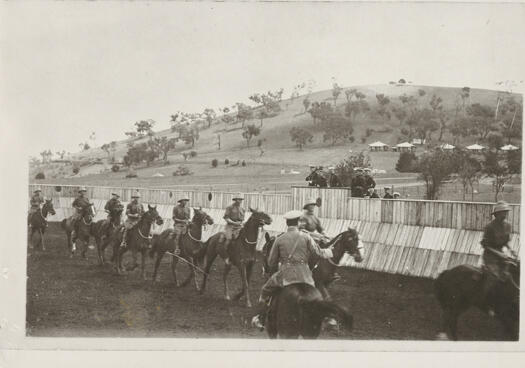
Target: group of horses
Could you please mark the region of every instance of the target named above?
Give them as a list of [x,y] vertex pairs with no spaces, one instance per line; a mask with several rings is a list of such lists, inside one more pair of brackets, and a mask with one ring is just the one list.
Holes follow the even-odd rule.
[[[121,247],[123,233],[121,224],[122,206],[110,214],[111,221],[105,220],[94,221],[94,210],[91,206],[83,212],[77,227],[77,242],[82,243],[81,255],[85,258],[91,236],[95,240],[98,261],[101,265],[105,263],[105,249],[109,246],[113,247],[112,261],[118,274],[123,272],[122,263],[123,255],[130,249],[134,263],[127,268],[128,272],[138,267],[137,256],[141,253],[141,277],[145,279],[145,263],[147,255],[155,259],[152,280],[156,282],[159,264],[166,253],[172,256],[171,269],[175,284],[179,287],[187,285],[194,279],[196,290],[203,294],[212,265],[218,255],[224,256],[224,232],[212,235],[206,242],[202,241],[203,227],[213,224],[213,219],[200,208],[194,208],[194,214],[187,232],[180,238],[180,254],[174,254],[173,229],[168,229],[159,234],[151,235],[152,224],[162,225],[163,221],[155,206],[148,205],[148,209],[133,228],[128,231],[127,246]],[[352,328],[353,318],[346,307],[332,301],[328,289],[340,261],[345,253],[351,255],[356,262],[361,262],[363,258],[357,231],[348,228],[322,247],[332,247],[333,259],[312,259],[310,265],[315,283],[315,287],[305,284],[292,284],[284,288],[272,298],[267,316],[266,329],[269,338],[316,338],[320,333],[322,322],[327,317],[337,318],[345,328]],[[441,307],[443,337],[458,340],[457,326],[459,316],[474,305],[483,311],[489,311],[482,293],[486,275],[478,268],[466,265],[460,265],[441,273],[434,283],[436,297]],[[260,229],[272,222],[271,217],[264,212],[250,208],[251,215],[242,228],[238,237],[228,249],[230,264],[225,263],[223,272],[224,296],[226,300],[238,300],[245,295],[245,307],[252,307],[249,285],[256,260],[256,247]],[[494,310],[496,317],[500,319],[510,339],[517,339],[519,331],[519,299],[520,261],[508,258],[505,262],[508,276],[493,289]],[[45,251],[44,237],[47,214],[56,215],[51,200],[46,200],[41,209],[31,216],[30,242],[35,232],[40,234],[38,245]],[[241,289],[231,297],[227,281],[232,265],[237,268],[241,276]],[[263,260],[262,265],[263,273],[269,275],[273,272],[268,265],[268,259],[275,237],[265,233],[266,241],[262,249]],[[67,236],[68,251],[72,257],[76,249],[71,240],[71,219],[65,219],[60,223]],[[190,265],[190,272],[182,284],[177,281],[176,268],[179,260]],[[198,283],[196,275],[197,271],[203,274],[202,283]]]

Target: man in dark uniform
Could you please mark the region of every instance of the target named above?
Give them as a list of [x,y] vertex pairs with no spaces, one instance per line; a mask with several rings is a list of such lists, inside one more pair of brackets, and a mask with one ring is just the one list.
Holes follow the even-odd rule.
[[364,180],[365,184],[364,188],[368,189],[373,188],[375,188],[376,184],[374,179],[372,177],[369,172],[365,172],[364,175]]
[[106,202],[104,209],[108,214],[108,221],[113,221],[111,217],[113,213],[119,209],[122,205],[119,199],[121,197],[116,193],[112,193],[112,198]]
[[45,201],[45,200],[41,195],[41,191],[40,189],[36,189],[33,195],[30,200],[30,207],[28,217],[28,225],[30,225],[30,223],[32,215],[40,210],[41,206]]
[[185,197],[178,200],[178,205],[173,208],[172,218],[174,222],[174,225],[175,249],[176,250],[180,249],[180,240],[181,236],[187,232],[187,228],[191,220],[191,214],[190,209],[187,205],[189,198]]
[[508,275],[505,274],[504,261],[507,257],[506,253],[510,253],[514,255],[514,252],[507,246],[510,239],[511,226],[506,219],[511,208],[505,201],[499,201],[495,206],[492,214],[495,218],[485,227],[483,237],[480,243],[484,249],[482,257],[484,270],[486,276],[483,288],[483,296],[489,308],[489,313],[492,317],[494,314],[493,307],[494,303],[491,297],[491,290],[499,280],[505,279]]
[[82,217],[85,212],[89,210],[89,209],[92,204],[89,200],[85,195],[87,191],[85,187],[79,189],[77,198],[72,202],[72,207],[76,209],[71,219],[71,223],[73,230],[71,235],[74,248],[76,248],[76,242],[78,230],[78,222]]
[[141,193],[137,192],[131,195],[132,201],[127,205],[126,212],[127,218],[124,224],[124,228],[123,239],[120,247],[126,247],[127,243],[127,235],[128,231],[134,227],[139,221],[144,212],[143,204],[139,203],[140,194]]
[[270,270],[275,269],[280,263],[280,269],[271,276],[263,286],[259,300],[260,306],[260,313],[252,318],[252,325],[262,330],[265,322],[268,302],[275,291],[287,285],[298,283],[306,283],[312,286],[315,286],[311,271],[308,265],[309,258],[314,255],[324,258],[332,258],[333,254],[331,248],[322,249],[316,244],[309,234],[298,229],[299,220],[302,215],[301,211],[291,211],[282,216],[286,219],[287,231],[276,239],[269,255],[268,264]]
[[357,167],[354,171],[355,174],[352,179],[351,191],[352,197],[356,197],[360,198],[363,197],[365,188],[367,188],[367,184],[364,178],[362,169],[358,168]]
[[377,192],[375,188],[369,188],[370,199],[371,198],[379,198],[379,194],[378,196]]
[[390,188],[386,187],[384,188],[385,194],[383,198],[386,199],[393,199],[393,197],[390,193]]
[[234,203],[226,208],[224,218],[226,222],[225,231],[225,242],[222,248],[221,255],[225,260],[226,265],[230,263],[229,256],[229,248],[232,242],[233,241],[238,238],[245,216],[245,210],[241,207],[241,203],[245,197],[240,193],[231,199],[233,199]]
[[331,187],[342,187],[342,184],[339,178],[335,173],[335,167],[331,166],[327,169],[329,170],[328,175],[328,186]]

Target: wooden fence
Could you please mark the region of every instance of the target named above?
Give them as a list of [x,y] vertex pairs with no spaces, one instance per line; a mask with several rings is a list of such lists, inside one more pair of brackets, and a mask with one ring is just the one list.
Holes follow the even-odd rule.
[[[293,208],[300,209],[308,198],[322,198],[322,206],[317,210],[327,234],[334,236],[350,227],[357,229],[365,245],[365,259],[360,265],[347,258],[342,261],[347,265],[378,271],[424,277],[436,277],[441,271],[462,263],[479,265],[482,250],[479,244],[484,226],[490,221],[493,204],[483,203],[412,200],[391,200],[350,198],[348,189],[325,189],[306,187],[292,187],[292,194],[272,194],[246,193],[243,206],[262,209],[273,217],[273,223],[264,229],[274,235],[285,230],[286,226],[281,214]],[[157,204],[159,213],[167,221],[157,232],[172,226],[171,211],[178,198],[184,195],[189,197],[192,206],[202,206],[217,222],[205,230],[203,235],[204,240],[224,227],[223,212],[225,207],[230,204],[235,193],[215,192],[205,192],[138,188],[143,203]],[[52,198],[57,212],[49,221],[58,221],[72,214],[71,204],[78,191],[79,186],[60,186],[59,192],[55,185],[40,185],[44,196]],[[112,192],[119,193],[123,202],[127,203],[134,188],[86,187],[88,196],[93,199],[97,212],[96,220],[106,217],[103,207]],[[509,215],[512,231],[510,247],[519,252],[519,241],[520,205],[512,205]],[[37,185],[30,185],[28,192],[32,193]],[[264,240],[261,233],[258,246],[262,246]]]

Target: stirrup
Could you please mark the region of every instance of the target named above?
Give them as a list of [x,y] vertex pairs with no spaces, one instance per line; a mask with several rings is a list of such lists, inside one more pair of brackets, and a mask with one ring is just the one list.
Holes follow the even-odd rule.
[[229,257],[226,257],[224,261],[226,265],[230,265],[231,263]]

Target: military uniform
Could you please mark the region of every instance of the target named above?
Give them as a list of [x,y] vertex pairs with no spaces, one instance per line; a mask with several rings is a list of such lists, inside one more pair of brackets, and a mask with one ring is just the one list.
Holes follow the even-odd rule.
[[[243,222],[245,217],[245,210],[239,205],[231,205],[226,208],[225,213],[223,218],[231,220],[237,222]],[[227,223],[225,227],[225,231],[226,239],[230,240],[237,239],[238,236],[242,227],[241,223],[239,225]]]
[[189,207],[181,205],[183,201],[189,201],[188,197],[178,200],[179,204],[173,208],[172,218],[174,222],[174,231],[173,233],[175,237],[175,248],[176,250],[180,248],[180,240],[181,236],[187,232],[187,228],[191,218],[191,211]]
[[270,270],[280,264],[280,269],[269,278],[262,288],[261,293],[261,300],[265,301],[271,296],[276,289],[292,284],[299,283],[304,283],[315,286],[311,271],[308,265],[309,258],[315,255],[322,258],[331,258],[333,255],[331,249],[321,249],[315,242],[309,234],[301,231],[296,226],[289,226],[286,233],[277,238],[270,252],[268,263]]
[[492,221],[485,227],[483,237],[481,241],[484,251],[482,256],[483,262],[486,268],[497,277],[502,278],[502,273],[503,263],[501,257],[500,257],[486,248],[490,248],[500,252],[502,252],[504,246],[507,246],[510,239],[510,233],[511,229],[509,223],[505,221],[501,222],[496,219]]
[[112,216],[118,209],[122,207],[122,205],[119,199],[117,198],[111,198],[105,205],[104,210],[108,213],[107,217],[109,221],[112,221]]
[[[324,230],[319,219],[315,215],[314,213],[304,212],[300,218],[299,223],[299,228],[302,230],[308,231],[311,237],[318,243],[325,238],[324,234]],[[303,208],[306,210],[308,206],[317,204],[314,199],[309,199]]]
[[30,206],[28,218],[28,225],[30,222],[31,218],[33,214],[39,211],[41,207],[40,206],[45,202],[44,198],[40,195],[40,191],[39,191],[33,195],[30,200]]
[[127,231],[128,230],[134,227],[139,221],[144,212],[144,208],[142,204],[140,203],[136,203],[132,202],[127,205],[126,210],[127,219],[124,223],[124,227]]
[[387,191],[383,197],[383,199],[393,199],[393,196],[388,192]]

